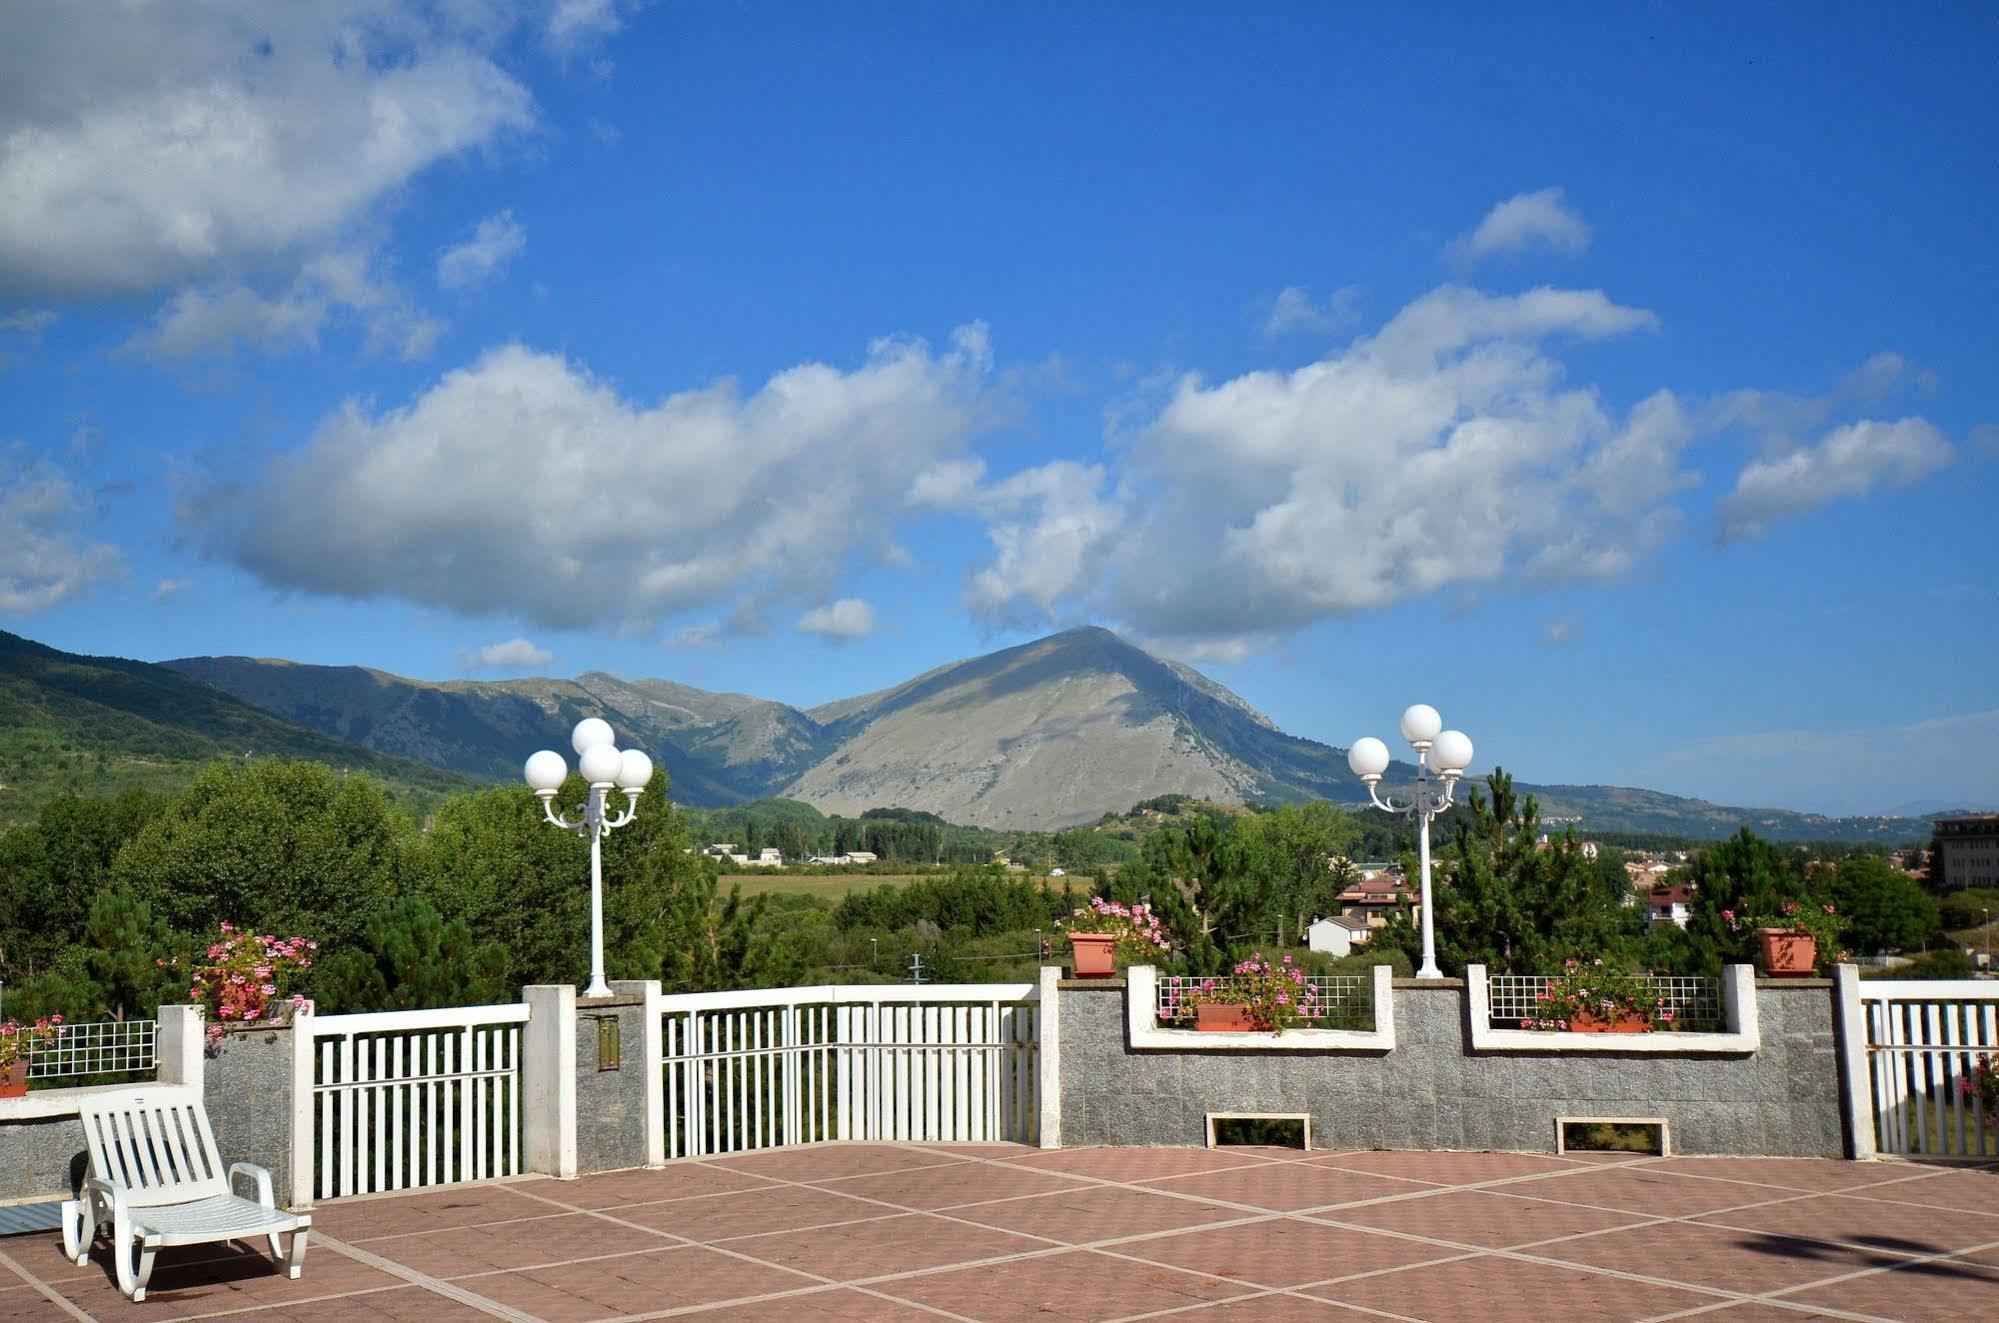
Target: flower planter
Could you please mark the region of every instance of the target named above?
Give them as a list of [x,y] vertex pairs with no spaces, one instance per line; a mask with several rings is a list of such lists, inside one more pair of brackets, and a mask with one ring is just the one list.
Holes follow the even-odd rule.
[[1756,935],[1765,976],[1776,978],[1803,978],[1812,976],[1815,970],[1817,953],[1817,939],[1809,933],[1797,929],[1757,928]]
[[1203,1003],[1196,1005],[1195,1024],[1197,1030],[1204,1032],[1252,1032],[1255,1027],[1248,1007],[1234,1004]]
[[0,1098],[25,1096],[28,1090],[28,1062],[24,1057],[0,1067]]
[[1589,1033],[1643,1033],[1652,1031],[1652,1026],[1645,1015],[1627,1009],[1620,1009],[1607,1018],[1596,1012],[1582,1012],[1570,1017],[1567,1027],[1570,1032]]
[[1092,933],[1070,932],[1068,937],[1072,947],[1072,973],[1075,978],[1109,978],[1115,973],[1115,955],[1119,937],[1113,933]]

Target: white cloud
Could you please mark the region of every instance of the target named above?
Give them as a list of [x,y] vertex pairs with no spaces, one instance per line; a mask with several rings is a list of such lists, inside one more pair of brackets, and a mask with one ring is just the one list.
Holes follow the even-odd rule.
[[668,646],[680,649],[712,649],[720,646],[721,626],[714,621],[682,627],[667,640]]
[[374,0],[262,7],[132,3],[110,18],[89,6],[29,5],[9,15],[8,40],[0,46],[0,194],[0,290],[70,296],[120,296],[246,274],[335,242],[411,179],[440,160],[490,144],[533,123],[533,99],[490,55],[511,22],[479,6],[449,5],[412,10]]
[[1374,335],[1294,372],[1254,372],[1214,385],[1183,379],[1154,418],[1120,446],[1116,471],[1052,463],[984,488],[972,507],[985,515],[995,554],[970,578],[967,605],[987,619],[1055,618],[1068,609],[1118,621],[1142,636],[1193,643],[1280,635],[1317,619],[1381,607],[1447,589],[1471,590],[1511,582],[1615,579],[1677,526],[1673,497],[1694,480],[1679,460],[1694,431],[1676,397],[1662,391],[1618,417],[1588,387],[1566,387],[1551,341],[1608,338],[1654,326],[1652,314],[1614,304],[1599,292],[1540,289],[1504,299],[1448,285],[1416,300]]
[[1059,603],[1088,577],[1104,540],[1116,532],[1125,517],[1114,501],[1105,498],[1106,470],[1065,460],[1026,470],[978,493],[973,500],[986,517],[995,555],[969,576],[964,600],[973,613],[988,620],[1028,627],[1055,622]]
[[446,289],[461,288],[485,282],[525,249],[525,231],[513,218],[511,211],[503,211],[481,221],[470,239],[445,251],[437,262],[437,284]]
[[1587,624],[1580,615],[1569,614],[1548,621],[1539,634],[1542,645],[1551,648],[1579,645],[1587,639]]
[[181,511],[184,526],[210,549],[276,587],[356,599],[394,598],[471,613],[513,612],[543,626],[645,625],[678,612],[729,603],[754,616],[775,600],[824,601],[844,570],[890,553],[894,520],[918,475],[962,454],[966,439],[981,425],[989,354],[983,326],[969,326],[939,355],[915,340],[881,340],[852,372],[813,362],[779,373],[746,399],[730,381],[646,403],[630,400],[568,359],[510,344],[446,376],[406,405],[382,412],[355,400],[327,418],[301,450],[275,458],[263,473],[201,490]]
[[1536,192],[1518,194],[1494,206],[1472,232],[1453,241],[1446,249],[1453,261],[1468,265],[1490,257],[1516,255],[1538,247],[1574,256],[1588,249],[1591,231],[1580,215],[1568,206],[1561,188],[1548,188]]
[[0,612],[23,614],[45,610],[80,597],[100,583],[126,574],[123,553],[111,545],[90,541],[83,530],[92,512],[87,501],[67,478],[44,462],[19,463],[17,456],[0,457]]
[[1274,339],[1294,332],[1329,334],[1348,327],[1354,319],[1353,305],[1357,297],[1357,290],[1350,286],[1334,292],[1323,308],[1314,303],[1308,290],[1298,285],[1282,289],[1274,301],[1261,329],[1264,339]]
[[155,603],[163,603],[194,588],[194,581],[185,579],[161,578],[151,594],[151,600]]
[[847,641],[864,637],[873,632],[876,626],[876,613],[871,604],[859,598],[844,598],[805,612],[796,623],[800,631],[816,634],[835,641]]
[[548,19],[545,30],[549,45],[559,52],[567,53],[615,33],[622,27],[623,17],[617,0],[557,0]]
[[461,649],[458,655],[461,668],[467,670],[521,671],[546,669],[554,659],[552,652],[537,646],[525,637],[516,637],[475,649]]
[[43,308],[37,309],[25,308],[10,312],[0,318],[0,331],[23,334],[38,337],[57,319],[57,313],[52,309]]
[[321,332],[334,321],[352,320],[364,329],[369,352],[390,352],[408,361],[427,357],[446,325],[415,307],[393,284],[374,274],[368,254],[351,250],[309,258],[285,292],[269,297],[245,285],[233,283],[181,289],[159,310],[150,326],[127,342],[126,349],[162,361],[185,360],[204,353],[231,355],[240,347],[271,355],[317,346]]
[[1880,487],[1908,486],[1949,464],[1956,457],[1952,445],[1934,425],[1912,416],[1894,422],[1865,420],[1833,428],[1816,443],[1753,461],[1742,469],[1733,491],[1722,502],[1719,511],[1724,539],[1733,540],[1759,536],[1775,521],[1801,514],[1837,499],[1861,497]]

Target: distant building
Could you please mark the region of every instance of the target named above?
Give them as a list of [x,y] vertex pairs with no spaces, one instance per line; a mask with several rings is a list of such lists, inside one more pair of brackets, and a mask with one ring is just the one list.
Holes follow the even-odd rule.
[[876,862],[878,857],[874,852],[852,851],[834,855],[814,855],[809,857],[808,863],[812,865],[841,865],[870,864]]
[[1350,955],[1354,947],[1365,944],[1370,938],[1373,930],[1364,916],[1343,916],[1319,918],[1306,927],[1307,948],[1314,952],[1338,956]]
[[1648,931],[1663,923],[1670,923],[1679,928],[1686,929],[1690,917],[1691,887],[1684,882],[1655,888],[1650,894],[1646,925]]
[[1341,892],[1337,898],[1341,906],[1340,917],[1355,921],[1369,929],[1387,926],[1390,915],[1397,907],[1409,903],[1414,898],[1403,879],[1390,873],[1363,880]]
[[[1943,891],[1952,892],[1966,889],[1999,887],[1999,812],[1939,819],[1935,821],[1937,864],[1941,865]],[[1931,872],[1933,877],[1937,870],[1933,865]]]

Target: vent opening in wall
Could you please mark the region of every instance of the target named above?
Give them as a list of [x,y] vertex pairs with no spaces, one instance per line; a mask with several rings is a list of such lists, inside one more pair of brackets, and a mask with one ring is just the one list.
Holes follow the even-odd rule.
[[1638,1118],[1622,1117],[1563,1117],[1556,1120],[1557,1152],[1620,1152],[1666,1156],[1670,1153],[1668,1120],[1661,1117]]
[[1255,1113],[1210,1113],[1207,1117],[1208,1144],[1211,1148],[1229,1146],[1281,1147],[1308,1149],[1312,1146],[1309,1114]]

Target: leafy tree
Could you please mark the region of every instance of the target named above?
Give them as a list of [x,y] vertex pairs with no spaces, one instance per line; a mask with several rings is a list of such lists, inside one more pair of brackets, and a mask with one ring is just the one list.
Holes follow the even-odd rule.
[[410,824],[366,776],[341,777],[323,764],[272,761],[217,763],[203,770],[185,792],[155,813],[119,852],[111,875],[176,931],[195,933],[227,920],[266,931],[311,932],[325,947],[352,944],[396,893],[401,853]]
[[1862,855],[1845,859],[1833,870],[1830,886],[1831,901],[1846,920],[1845,945],[1867,955],[1920,948],[1940,927],[1939,907],[1914,880],[1875,857]]
[[162,964],[175,953],[175,939],[146,903],[125,888],[114,888],[100,893],[90,908],[80,939],[62,962],[22,989],[18,1000],[10,995],[10,1013],[19,1008],[38,1015],[59,1012],[72,1019],[135,1019],[151,1016],[162,1002],[186,1000],[185,971]]
[[1785,902],[1818,905],[1828,902],[1807,879],[1801,853],[1787,853],[1743,827],[1732,837],[1693,857],[1687,873],[1693,888],[1686,938],[1694,971],[1718,975],[1723,963],[1750,959],[1753,937],[1734,932],[1730,915],[1778,910]]
[[19,981],[46,969],[67,948],[81,939],[91,906],[109,882],[116,855],[158,809],[161,799],[134,788],[111,798],[88,799],[66,794],[45,804],[34,822],[19,826],[0,839],[0,977]]
[[463,916],[446,922],[423,896],[409,895],[371,921],[360,946],[335,952],[320,962],[314,986],[321,1009],[344,1012],[377,1011],[488,1004],[508,999],[506,950],[499,941],[477,938]]
[[1612,891],[1571,830],[1540,850],[1538,808],[1533,795],[1519,800],[1509,773],[1497,768],[1487,779],[1491,800],[1473,789],[1468,799],[1469,819],[1458,822],[1449,880],[1440,885],[1433,880],[1438,960],[1447,972],[1460,975],[1467,964],[1482,963],[1496,972],[1545,973],[1569,956],[1630,956],[1635,934],[1621,908],[1622,895]]

